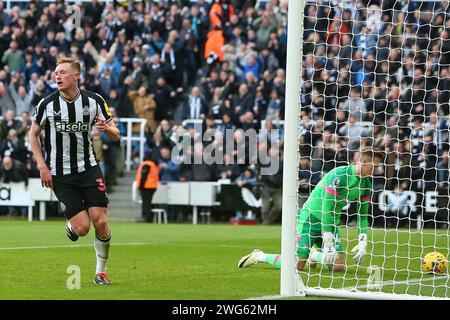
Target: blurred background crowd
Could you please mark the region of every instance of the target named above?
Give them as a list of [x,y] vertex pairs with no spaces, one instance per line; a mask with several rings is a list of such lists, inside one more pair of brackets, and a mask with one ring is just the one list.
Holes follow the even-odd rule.
[[[83,67],[80,84],[81,88],[97,92],[106,99],[115,118],[143,118],[147,120],[145,149],[159,165],[161,181],[214,181],[225,179],[260,191],[264,202],[263,209],[271,221],[281,210],[281,191],[283,151],[283,122],[285,103],[287,22],[287,0],[108,1],[81,2],[81,27],[70,30],[64,23],[71,13],[64,1],[46,2],[34,0],[15,5],[8,13],[0,1],[0,111],[3,118],[0,127],[0,155],[4,167],[15,167],[29,177],[39,177],[29,149],[26,136],[35,106],[40,99],[56,89],[53,71],[58,56],[69,56],[79,60]],[[386,162],[375,181],[380,187],[401,190],[448,189],[449,110],[450,12],[448,1],[378,0],[306,1],[305,9],[301,109],[299,135],[300,160],[299,167],[299,190],[301,202],[324,174],[335,167],[356,161],[359,148],[374,147],[387,151]],[[170,158],[171,151],[185,131],[191,132],[195,121],[203,123],[203,133],[216,128],[213,138],[221,143],[226,129],[280,129],[281,135],[272,152],[280,152],[281,169],[274,176],[260,176],[259,167],[224,156],[223,164],[211,165],[202,164],[176,165]],[[111,189],[122,171],[123,161],[117,161],[122,145],[108,141],[107,136],[96,134],[94,141],[97,155],[105,172],[107,183]],[[202,141],[194,141],[191,154],[203,152]],[[19,174],[7,174],[3,167],[0,176],[17,179]],[[233,137],[235,143],[242,141],[242,134],[238,132]],[[272,148],[270,141],[265,147]]]
[[[386,1],[345,1],[341,7],[328,6],[319,1],[316,5],[307,5],[305,23],[302,98],[301,152],[303,156],[312,156],[313,173],[323,168],[326,172],[339,164],[353,161],[358,148],[367,146],[385,150],[387,154],[383,172],[379,171],[380,179],[375,179],[383,188],[420,191],[440,189],[448,190],[449,111],[450,17],[450,7],[448,1],[435,2],[431,1],[390,0]],[[317,120],[311,125],[310,119]]]

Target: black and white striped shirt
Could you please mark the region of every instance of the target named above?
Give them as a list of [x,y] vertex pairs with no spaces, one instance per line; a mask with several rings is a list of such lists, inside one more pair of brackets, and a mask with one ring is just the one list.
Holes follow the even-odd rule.
[[53,175],[66,175],[80,173],[98,164],[92,146],[92,136],[91,132],[94,125],[96,116],[108,122],[112,120],[107,104],[101,96],[95,93],[81,89],[77,96],[71,102],[63,98],[59,91],[54,92],[41,100],[36,107],[36,112],[33,119],[35,123],[45,130],[45,135],[44,142],[46,163]]

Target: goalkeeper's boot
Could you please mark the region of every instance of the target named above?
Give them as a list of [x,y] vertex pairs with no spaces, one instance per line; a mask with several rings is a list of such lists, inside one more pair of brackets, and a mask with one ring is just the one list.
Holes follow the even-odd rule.
[[97,275],[96,273],[94,280],[94,284],[105,285],[111,285],[112,283],[109,279],[105,273],[98,273]]
[[246,268],[259,262],[258,256],[263,253],[262,251],[258,249],[254,249],[251,253],[247,255],[242,257],[238,263],[238,268]]
[[66,230],[66,234],[71,241],[76,241],[78,240],[78,236],[73,230],[71,225],[69,221],[67,221],[66,227],[65,232]]

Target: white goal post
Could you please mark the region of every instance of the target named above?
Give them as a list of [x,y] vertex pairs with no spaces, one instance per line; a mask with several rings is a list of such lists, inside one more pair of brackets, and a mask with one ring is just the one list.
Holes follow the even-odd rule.
[[288,20],[287,45],[286,78],[285,124],[283,179],[282,220],[281,274],[280,292],[281,296],[294,296],[296,289],[296,245],[294,240],[296,233],[296,215],[291,213],[297,213],[298,139],[298,131],[300,107],[300,90],[302,54],[302,45],[304,0],[289,0]]
[[[450,185],[448,158],[450,130],[450,102],[441,100],[443,96],[450,98],[450,83],[442,85],[444,79],[450,78],[450,4],[431,1],[417,1],[389,0],[393,7],[388,7],[381,1],[359,0],[325,0],[319,1],[289,0],[287,46],[282,215],[280,293],[281,297],[310,296],[361,299],[401,300],[450,299],[450,279],[447,260],[443,272],[437,271],[438,262],[431,262],[434,273],[423,270],[424,256],[430,252],[439,252],[448,258],[450,254],[450,194],[448,189]],[[345,207],[339,228],[346,268],[341,272],[332,271],[320,263],[316,266],[306,265],[302,271],[297,271],[297,223],[299,178],[300,140],[301,131],[313,130],[313,125],[304,129],[300,120],[304,106],[302,87],[305,81],[325,87],[322,92],[311,91],[310,111],[312,115],[309,121],[313,124],[317,121],[323,126],[335,120],[333,139],[343,138],[350,147],[352,138],[357,147],[346,149],[347,161],[341,160],[336,166],[352,165],[368,139],[377,136],[386,155],[378,181],[374,186],[370,202],[368,244],[365,260],[359,264],[354,262],[351,250],[358,242],[358,229],[355,225],[358,209]],[[314,14],[323,9],[328,10],[327,25],[332,25],[337,19],[338,41],[331,44],[325,43],[316,33],[329,34],[331,29],[310,30],[307,43],[314,53],[308,52],[312,61],[307,72],[317,73],[315,61],[322,59],[324,65],[336,63],[332,82],[338,87],[342,72],[349,72],[349,77],[363,77],[355,82],[354,78],[343,97],[325,92],[331,68],[323,66],[326,77],[302,79],[304,58],[305,8]],[[356,117],[346,101],[354,98],[360,100],[367,118],[358,118],[357,123],[349,122],[349,116]],[[357,21],[358,10],[366,10],[363,23],[359,25],[357,42],[355,29],[344,31],[340,28],[347,19]],[[352,39],[350,54],[342,58],[345,45],[339,38],[348,33]],[[369,123],[369,130],[350,131],[349,127],[364,123]],[[346,117],[338,131],[338,110],[345,111]],[[352,69],[355,53],[361,61],[361,69]],[[334,54],[347,61],[344,67],[334,60]],[[381,96],[386,109],[378,108],[374,105]],[[330,103],[335,105],[331,119],[324,116],[330,109]],[[322,177],[332,169],[323,167],[318,174]],[[314,96],[324,100],[322,104],[313,105]],[[323,145],[316,148],[311,144],[311,153],[320,149],[323,157]],[[319,40],[325,49],[315,51]],[[398,128],[395,136],[386,129]],[[379,126],[385,135],[376,135]],[[350,18],[342,16],[344,11],[350,12]],[[403,155],[407,155],[409,162],[403,162]],[[384,89],[387,95],[376,95]],[[310,191],[316,185],[310,180]],[[368,3],[367,8],[361,8],[361,3]],[[434,145],[435,149],[424,149],[429,145]],[[367,88],[372,93],[364,95]],[[393,102],[396,107],[388,110]],[[338,163],[336,151],[334,162]],[[383,114],[381,121],[376,117]]]

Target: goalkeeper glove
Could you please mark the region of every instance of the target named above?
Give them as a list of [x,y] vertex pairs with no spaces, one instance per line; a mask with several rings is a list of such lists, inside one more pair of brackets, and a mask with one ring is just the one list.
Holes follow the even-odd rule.
[[322,236],[323,240],[323,256],[322,263],[330,265],[334,264],[337,258],[337,252],[335,247],[334,238],[333,234],[330,232],[323,232]]
[[353,253],[357,252],[356,253],[356,255],[352,258],[356,261],[354,262],[360,263],[363,259],[366,253],[367,245],[367,234],[360,234],[358,237],[358,244],[350,251]]

